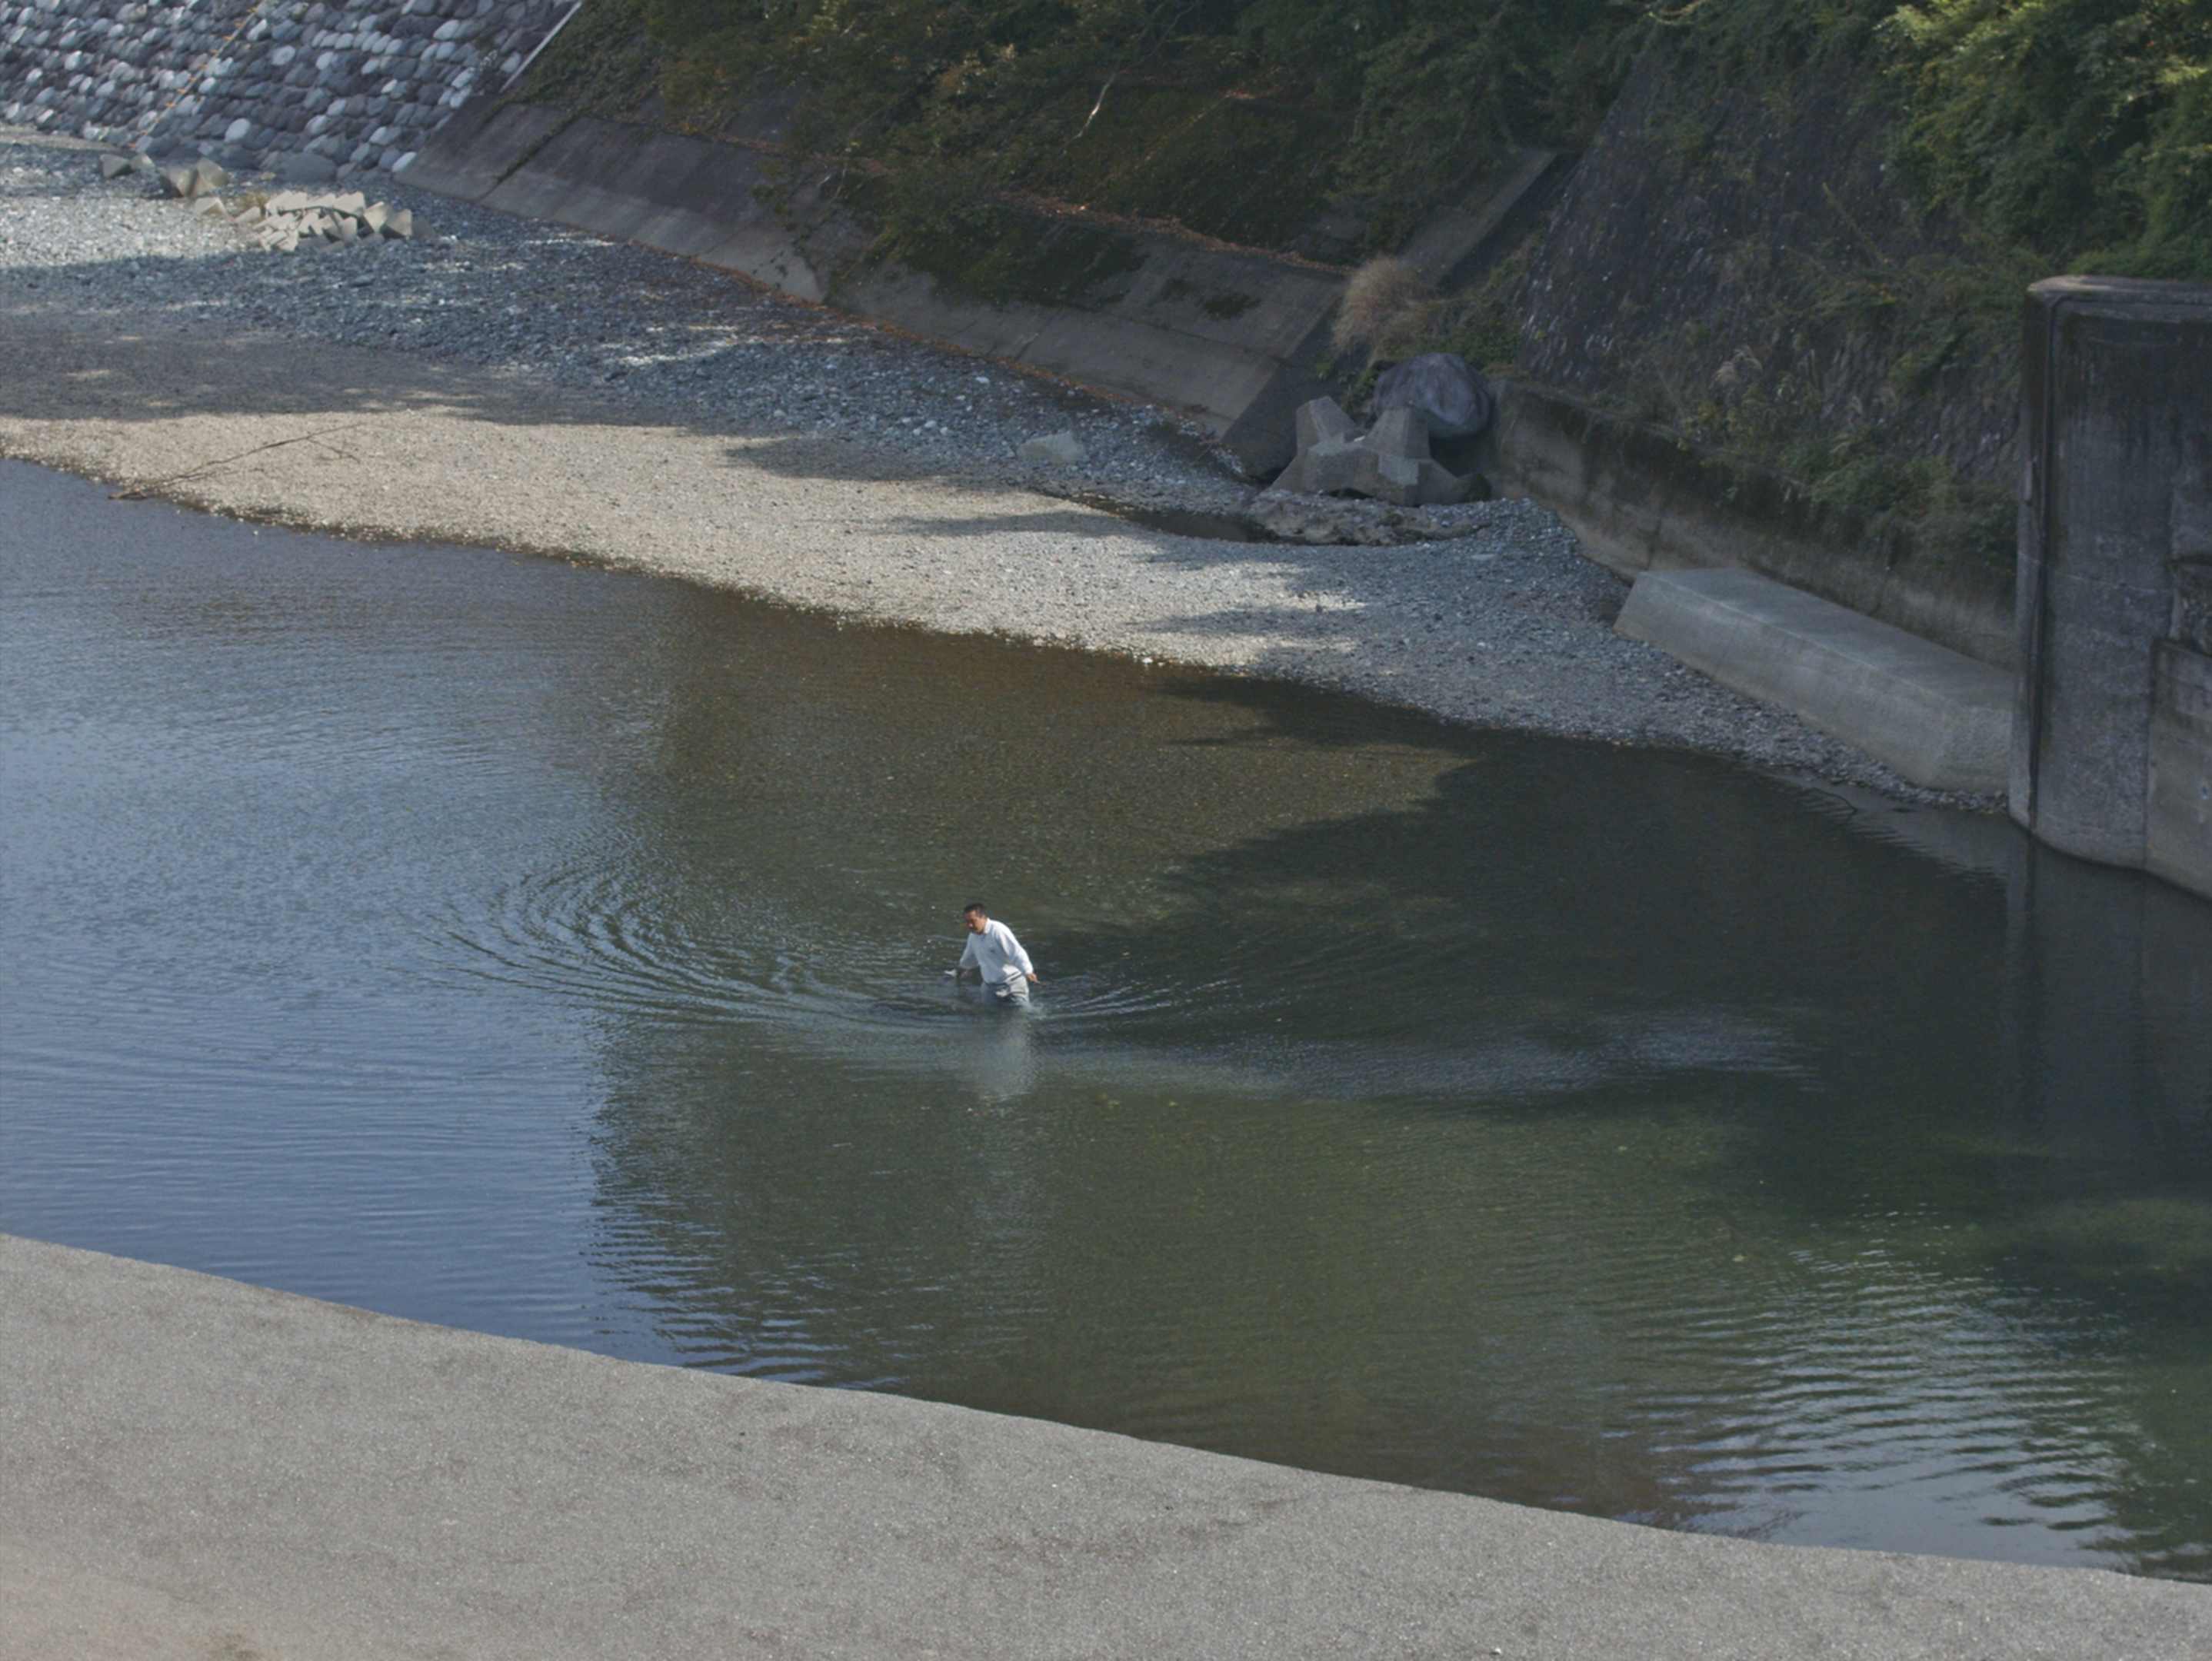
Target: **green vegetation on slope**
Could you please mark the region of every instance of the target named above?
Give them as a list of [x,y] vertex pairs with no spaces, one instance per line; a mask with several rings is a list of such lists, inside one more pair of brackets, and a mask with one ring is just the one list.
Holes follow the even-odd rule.
[[[1445,193],[1522,144],[1585,145],[1640,59],[1667,63],[1649,192],[1691,205],[1735,191],[1747,229],[1674,257],[1715,256],[1713,305],[1670,322],[1647,310],[1632,258],[1606,265],[1632,305],[1583,332],[1626,343],[1583,389],[1737,459],[1790,473],[1826,501],[1904,526],[1923,546],[2001,555],[2011,513],[1988,411],[2008,406],[2020,288],[2058,269],[2212,280],[2212,0],[592,0],[533,76],[531,94],[617,114],[661,95],[666,116],[701,131],[727,126],[763,98],[795,114],[793,149],[851,164],[844,190],[882,228],[876,250],[986,297],[1056,302],[1107,291],[1128,271],[1134,246],[1109,222],[1063,217],[1043,234],[1020,207],[1036,198],[1342,263],[1395,246]],[[1432,306],[1390,352],[1444,345],[1487,364],[1520,360],[1547,376],[1512,261],[1483,290]],[[1820,189],[1790,223],[1836,233],[1778,229],[1789,167]]]
[[1894,116],[1893,160],[1917,207],[1948,212],[1992,245],[2035,251],[2054,266],[2172,276],[2212,277],[2212,0],[1699,0],[1650,9],[1650,30],[1705,66],[1714,83],[1768,85],[1824,57],[1845,75],[1863,70]]
[[1203,233],[1261,246],[1288,246],[1332,201],[1354,200],[1371,221],[1369,241],[1395,241],[1445,185],[1516,144],[1585,137],[1601,112],[1615,64],[1607,45],[1634,13],[1614,0],[645,0],[649,28],[668,53],[670,101],[679,108],[733,107],[763,82],[805,87],[809,96],[799,137],[808,149],[882,167],[899,186],[888,194],[893,239],[933,231],[963,203],[1003,191],[1032,191],[1117,213],[1175,221]]
[[1441,191],[1516,145],[1586,140],[1638,52],[1667,46],[1701,65],[1717,85],[1776,87],[1824,56],[1876,87],[1895,113],[1896,162],[1920,207],[1948,210],[1993,239],[2072,264],[2162,275],[2212,275],[2212,0],[597,0],[586,15],[641,15],[660,53],[671,106],[681,112],[732,108],[767,82],[808,89],[803,138],[810,149],[886,168],[924,220],[982,194],[1025,191],[1260,245],[1285,246],[1328,203],[1352,204],[1365,217],[1367,246],[1390,246]]
[[617,118],[632,114],[661,91],[665,71],[660,44],[647,31],[640,0],[586,0],[586,3],[542,52],[514,96],[523,100],[552,101],[575,113]]

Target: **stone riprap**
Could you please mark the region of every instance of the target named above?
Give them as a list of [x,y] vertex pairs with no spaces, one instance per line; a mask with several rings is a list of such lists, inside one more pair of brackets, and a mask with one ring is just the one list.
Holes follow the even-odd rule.
[[147,4],[115,0],[0,0],[0,121],[131,148],[161,159],[210,156],[234,173],[266,170],[305,181],[401,167],[429,133],[473,92],[496,88],[518,71],[570,10],[562,0],[356,0],[356,3],[296,3],[295,0],[207,0],[207,3]]
[[279,191],[264,198],[246,197],[219,209],[254,245],[273,252],[289,252],[307,242],[350,243],[363,239],[411,238],[414,231],[411,210],[394,208],[383,202],[368,202],[360,192],[313,195],[295,191]]

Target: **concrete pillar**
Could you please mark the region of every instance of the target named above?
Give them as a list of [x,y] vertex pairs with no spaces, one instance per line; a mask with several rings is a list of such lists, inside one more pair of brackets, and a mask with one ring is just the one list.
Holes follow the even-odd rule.
[[2149,869],[2201,894],[2212,894],[2212,286],[2069,276],[2035,284],[2027,304],[2024,361],[2029,455],[2023,497],[2017,612],[2019,660],[2010,795],[2013,813],[2039,840],[2064,852],[2115,865]]

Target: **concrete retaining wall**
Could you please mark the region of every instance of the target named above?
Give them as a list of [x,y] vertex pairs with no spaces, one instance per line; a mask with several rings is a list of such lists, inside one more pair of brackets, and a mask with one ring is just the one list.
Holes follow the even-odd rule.
[[1522,381],[1501,385],[1498,418],[1484,445],[1480,464],[1501,493],[1531,497],[1560,515],[1592,554],[1626,575],[1646,570],[1734,565],[1756,571],[1987,664],[2009,667],[2014,658],[2012,577],[2008,569],[1934,560],[1869,539],[1863,522],[1823,506],[1787,477],[1711,458],[1672,433],[1632,421],[1576,397]]
[[293,171],[341,176],[397,167],[469,95],[516,72],[570,10],[566,0],[192,0],[179,4],[121,3],[118,0],[0,0],[0,121],[135,148],[158,156],[209,155],[235,172],[294,158]]
[[[1122,270],[1054,305],[988,302],[904,266],[863,258],[873,234],[838,201],[827,176],[790,176],[773,140],[739,143],[484,99],[450,122],[404,171],[409,183],[494,208],[681,254],[775,287],[973,350],[1175,409],[1203,422],[1258,471],[1287,462],[1296,404],[1326,388],[1315,374],[1343,276],[1334,269],[1160,234],[1113,231],[1128,245]],[[1071,227],[1037,215],[1041,239]]]
[[2066,276],[2035,285],[2027,306],[2024,348],[2031,448],[2018,595],[2020,672],[2010,795],[2013,815],[2051,846],[2107,864],[2149,869],[2197,892],[2212,895],[2212,286]]
[[[1269,475],[1291,459],[1297,405],[1340,387],[1320,373],[1342,274],[1311,264],[1160,235],[1129,234],[1129,270],[1060,305],[988,304],[916,271],[863,258],[871,233],[836,201],[828,176],[789,177],[771,132],[732,142],[483,98],[450,120],[405,170],[408,180],[445,194],[689,256],[779,288],[973,349],[1181,410],[1219,435],[1254,473]],[[1626,573],[1689,566],[1745,566],[1989,664],[2009,665],[2014,649],[2009,573],[1913,557],[1893,539],[1877,547],[1862,522],[1824,507],[1785,478],[1712,460],[1680,439],[1556,391],[1510,383],[1480,464],[1504,491],[1530,496],[1559,512],[1596,555]],[[1571,158],[1532,149],[1432,215],[1407,243],[1406,255],[1440,281],[1463,281],[1559,189]]]
[[[690,136],[659,128],[484,98],[453,118],[404,169],[408,181],[446,195],[690,257],[786,291],[976,351],[1176,409],[1214,432],[1255,474],[1271,474],[1291,459],[1297,405],[1343,386],[1320,373],[1343,271],[1263,252],[1039,211],[1030,215],[1038,239],[1107,235],[1119,246],[1114,273],[1043,303],[981,299],[930,275],[866,257],[873,233],[840,200],[831,175],[791,173],[771,121],[745,140]],[[1553,188],[1568,157],[1532,149],[1440,210],[1413,239],[1416,256],[1440,278],[1469,272]]]
[[2154,650],[2153,699],[2147,746],[2145,865],[2152,872],[2198,894],[2212,896],[2212,658],[2172,641],[2160,641]]

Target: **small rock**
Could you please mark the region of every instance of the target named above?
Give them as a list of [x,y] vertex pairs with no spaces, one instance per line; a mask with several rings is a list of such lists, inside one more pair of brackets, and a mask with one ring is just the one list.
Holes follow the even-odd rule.
[[1270,490],[1255,498],[1244,515],[1255,525],[1285,541],[1315,545],[1388,546],[1449,537],[1459,533],[1419,509],[1403,509],[1370,499],[1287,494]]
[[100,159],[100,175],[105,179],[112,179],[131,171],[133,165],[132,158],[120,154],[102,154]]
[[1065,466],[1078,465],[1087,458],[1087,450],[1072,429],[1029,439],[1017,446],[1016,455],[1022,461]]

